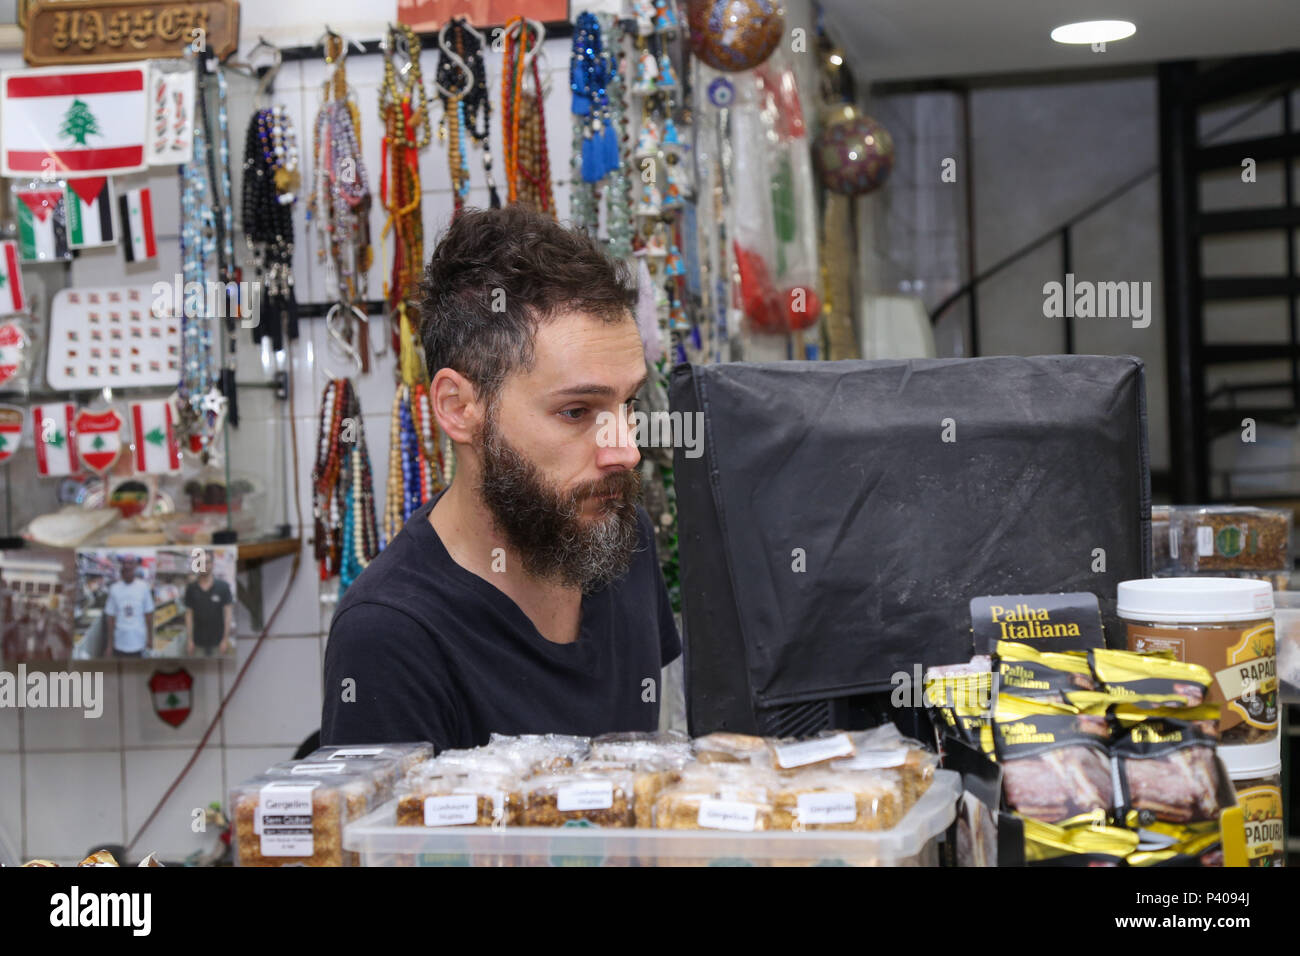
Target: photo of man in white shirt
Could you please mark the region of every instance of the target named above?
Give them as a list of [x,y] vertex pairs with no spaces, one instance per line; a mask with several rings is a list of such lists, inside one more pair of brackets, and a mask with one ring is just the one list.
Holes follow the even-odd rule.
[[125,555],[120,560],[120,579],[109,587],[104,613],[105,642],[115,657],[143,657],[146,648],[152,645],[154,604],[151,586],[141,577],[137,576],[138,560],[134,555]]

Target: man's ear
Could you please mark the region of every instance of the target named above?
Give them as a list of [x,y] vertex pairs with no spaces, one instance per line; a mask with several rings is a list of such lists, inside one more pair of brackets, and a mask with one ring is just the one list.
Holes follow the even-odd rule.
[[430,398],[434,415],[440,429],[455,443],[470,444],[480,425],[483,415],[474,385],[464,376],[452,369],[444,367],[435,374],[429,389]]

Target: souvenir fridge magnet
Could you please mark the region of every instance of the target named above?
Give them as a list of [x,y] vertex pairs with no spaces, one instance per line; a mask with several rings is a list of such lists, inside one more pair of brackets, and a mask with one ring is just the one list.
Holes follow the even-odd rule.
[[[14,406],[0,405],[0,465],[7,465],[13,455],[19,448],[25,415],[22,409]],[[0,538],[0,550],[22,547],[22,538],[14,536],[10,525],[12,485],[6,480],[5,491],[6,516],[4,526],[4,533]]]
[[181,470],[180,447],[175,428],[177,417],[171,400],[158,400],[135,402],[130,405],[135,472],[143,474],[174,474]]
[[13,205],[17,226],[17,240],[20,260],[26,262],[53,261],[72,258],[68,237],[64,182],[52,180],[47,182],[33,180],[11,186],[14,199]]
[[33,406],[33,439],[35,447],[39,474],[44,477],[62,477],[76,474],[80,471],[75,442],[75,406],[70,403],[49,403]]
[[0,175],[13,177],[59,175],[74,177],[119,174],[146,169],[147,63],[140,62],[118,65],[55,67],[3,72],[0,78]]
[[19,251],[18,244],[12,240],[1,240],[0,245],[0,315],[11,315],[25,312],[27,305],[19,262]]
[[181,59],[150,60],[148,101],[149,117],[147,160],[149,165],[174,165],[188,162],[193,154],[193,121],[196,90],[193,62]]
[[144,261],[156,257],[156,246],[152,214],[151,191],[147,186],[128,190],[120,197],[120,217],[126,261],[131,263]]
[[19,448],[25,415],[21,408],[5,405],[0,405],[0,464],[6,464],[13,455]]
[[13,387],[25,380],[30,352],[30,343],[24,327],[25,323],[19,316],[12,316],[0,323],[0,387]]
[[115,387],[174,385],[179,380],[180,322],[176,317],[178,295],[155,296],[150,285],[115,287],[62,289],[54,295],[51,311],[45,376],[50,387],[59,390],[83,390]]
[[116,410],[110,408],[98,413],[85,409],[78,412],[74,422],[78,457],[85,466],[102,477],[107,473],[117,459],[122,447],[120,432],[123,422]]
[[90,247],[115,244],[116,232],[113,213],[113,192],[109,177],[99,176],[69,180],[66,184],[65,191],[68,243],[73,248]]
[[174,728],[181,726],[191,713],[193,682],[193,676],[184,668],[179,668],[173,671],[155,671],[148,682],[155,714],[160,720]]

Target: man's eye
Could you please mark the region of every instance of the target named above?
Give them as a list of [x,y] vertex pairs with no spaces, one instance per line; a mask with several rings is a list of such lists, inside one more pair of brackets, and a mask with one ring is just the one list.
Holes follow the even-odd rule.
[[588,409],[579,407],[580,408],[574,408],[562,410],[559,414],[567,418],[571,421],[581,421]]

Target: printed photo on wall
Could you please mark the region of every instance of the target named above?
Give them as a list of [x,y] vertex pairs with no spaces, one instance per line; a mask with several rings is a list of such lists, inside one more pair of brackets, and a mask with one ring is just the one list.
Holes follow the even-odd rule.
[[80,549],[76,550],[77,594],[75,613],[76,643],[73,656],[78,659],[139,658],[152,656],[155,605],[152,586],[155,563],[154,548],[128,549]]
[[156,658],[234,657],[234,612],[236,549],[231,547],[176,547],[131,549],[81,549],[77,550],[76,658]]
[[180,657],[235,657],[234,603],[235,599],[237,548],[231,547],[159,547],[156,553],[157,561],[154,590],[157,616],[163,621],[156,626],[157,656]]
[[73,555],[70,551],[35,548],[0,551],[0,659],[9,664],[41,661],[62,662],[72,658],[74,639],[73,611],[76,580]]

